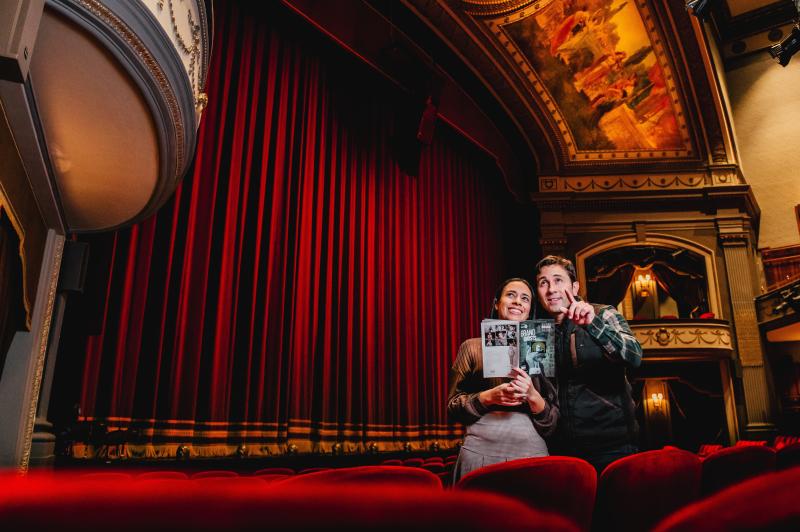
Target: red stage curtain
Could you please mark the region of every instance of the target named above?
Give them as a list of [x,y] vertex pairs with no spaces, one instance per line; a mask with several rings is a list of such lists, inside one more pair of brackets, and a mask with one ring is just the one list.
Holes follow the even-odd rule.
[[434,144],[422,150],[418,177],[400,171],[399,157],[414,140],[415,128],[404,129],[408,116],[419,117],[420,108],[407,96],[329,43],[292,24],[292,17],[263,8],[221,4],[208,89],[211,98],[200,130],[195,167],[170,202],[155,217],[115,235],[100,332],[88,338],[80,403],[83,420],[105,423],[116,432],[117,447],[75,446],[77,457],[105,453],[141,457],[173,455],[181,444],[193,455],[212,456],[239,453],[254,455],[328,450],[338,441],[343,451],[390,450],[452,445],[462,436],[462,428],[447,423],[445,409],[449,366],[461,341],[478,333],[479,322],[488,312],[492,294],[511,260],[505,250],[519,232],[528,231],[527,239],[515,244],[529,248],[535,245],[536,227],[506,227],[517,208],[488,156],[439,123]]

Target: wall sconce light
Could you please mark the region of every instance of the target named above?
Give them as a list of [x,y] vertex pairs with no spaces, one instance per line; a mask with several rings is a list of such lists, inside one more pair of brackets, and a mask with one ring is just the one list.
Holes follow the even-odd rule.
[[639,274],[636,279],[636,290],[640,297],[645,298],[649,297],[649,288],[651,284],[652,280],[652,276],[648,273],[646,274]]
[[651,398],[653,405],[655,409],[660,409],[662,405],[663,399],[663,393],[659,392],[657,393],[653,393],[651,394]]

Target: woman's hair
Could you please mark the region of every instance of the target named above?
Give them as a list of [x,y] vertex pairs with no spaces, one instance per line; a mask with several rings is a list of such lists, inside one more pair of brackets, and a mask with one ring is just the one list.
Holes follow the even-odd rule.
[[525,278],[513,277],[502,282],[498,287],[495,293],[490,312],[489,319],[498,319],[498,316],[496,306],[497,301],[501,298],[503,292],[507,285],[513,282],[520,282],[526,285],[531,293],[532,299],[534,295],[534,291],[531,285]]

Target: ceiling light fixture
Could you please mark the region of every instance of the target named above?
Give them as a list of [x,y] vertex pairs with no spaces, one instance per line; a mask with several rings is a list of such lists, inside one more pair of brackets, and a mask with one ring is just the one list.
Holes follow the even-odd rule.
[[795,21],[795,25],[790,34],[781,42],[770,47],[769,52],[772,57],[777,60],[780,65],[784,67],[788,64],[791,58],[800,48],[800,0],[793,0],[797,14]]
[[800,25],[795,25],[788,37],[779,43],[774,45],[769,48],[769,52],[772,57],[777,60],[780,65],[784,67],[788,64],[791,58],[800,48]]

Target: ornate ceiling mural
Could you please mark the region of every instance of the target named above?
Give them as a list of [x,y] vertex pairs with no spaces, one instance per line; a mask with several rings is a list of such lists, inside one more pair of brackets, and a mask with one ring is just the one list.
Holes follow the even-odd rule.
[[512,59],[514,67],[556,125],[568,159],[575,162],[597,160],[642,160],[663,158],[678,159],[694,156],[684,111],[670,62],[649,7],[644,1],[620,0],[572,0],[508,1],[464,0],[464,13],[472,17]]

